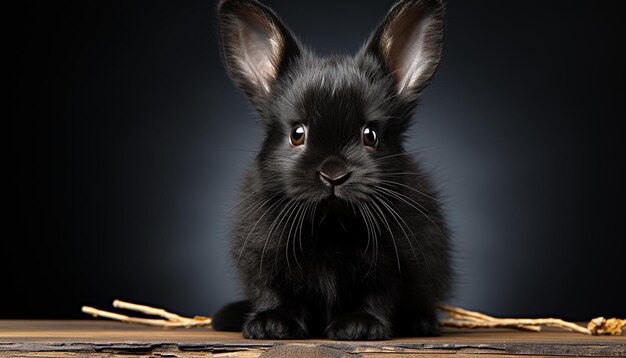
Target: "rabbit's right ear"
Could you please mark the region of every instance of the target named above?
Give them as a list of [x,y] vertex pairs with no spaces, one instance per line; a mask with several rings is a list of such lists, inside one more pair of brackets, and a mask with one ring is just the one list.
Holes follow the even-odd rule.
[[271,94],[276,80],[287,68],[292,62],[300,56],[301,50],[297,42],[273,11],[255,0],[222,0],[218,6],[221,42],[225,64],[230,75],[238,86],[246,93],[253,104],[263,101]]
[[364,48],[364,53],[372,55],[384,64],[394,80],[395,88],[399,96],[414,104],[421,90],[426,86],[439,65],[442,50],[444,5],[442,0],[399,0],[392,8]]

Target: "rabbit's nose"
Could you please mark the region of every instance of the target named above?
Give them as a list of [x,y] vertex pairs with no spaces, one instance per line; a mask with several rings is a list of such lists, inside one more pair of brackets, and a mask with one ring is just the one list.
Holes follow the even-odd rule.
[[351,173],[348,168],[343,161],[338,158],[331,157],[325,160],[318,172],[320,178],[325,185],[333,186],[337,186],[342,184],[346,182],[350,177]]
[[323,182],[328,185],[333,186],[337,186],[342,184],[346,182],[350,176],[352,172],[344,172],[333,174],[328,174],[324,172],[320,171],[319,175],[322,181]]

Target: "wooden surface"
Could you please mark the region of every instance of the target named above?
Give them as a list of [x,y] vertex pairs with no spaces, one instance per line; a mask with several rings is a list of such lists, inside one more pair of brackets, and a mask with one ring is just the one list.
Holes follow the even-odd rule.
[[426,338],[406,338],[387,341],[357,342],[318,340],[292,341],[259,341],[243,339],[239,333],[214,332],[206,329],[178,330],[167,330],[130,325],[109,321],[86,320],[82,321],[0,321],[0,357],[56,356],[69,357],[88,355],[101,356],[131,356],[182,357],[210,356],[225,357],[293,357],[297,356],[314,357],[394,357],[446,355],[453,354],[457,357],[468,357],[483,354],[492,357],[547,356],[617,356],[626,357],[626,336],[588,336],[572,333],[552,331],[539,333],[504,330],[444,330],[442,337]]

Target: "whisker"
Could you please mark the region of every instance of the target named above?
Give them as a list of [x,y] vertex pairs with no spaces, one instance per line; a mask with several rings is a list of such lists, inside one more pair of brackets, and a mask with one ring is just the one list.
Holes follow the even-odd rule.
[[366,254],[369,248],[371,241],[371,235],[369,223],[362,208],[362,204],[361,203],[357,203],[357,208],[363,219],[366,227],[367,239],[366,247],[363,253],[363,257]]
[[396,169],[377,169],[374,173],[379,174],[384,176],[405,175],[412,175],[424,177],[428,177],[428,174],[424,173],[416,172],[397,172],[393,171],[398,169]]
[[[315,227],[314,222],[316,210],[319,203],[320,202],[315,202],[313,209],[311,213],[310,226],[311,231],[310,232],[310,237],[313,237],[314,235],[314,229]],[[302,241],[300,241],[300,252],[303,253]]]
[[293,205],[293,201],[290,198],[289,200],[273,221],[269,228],[268,232],[262,251],[260,261],[259,272],[259,276],[262,272],[262,269],[264,257],[267,246],[268,243],[272,233],[273,233],[275,225],[277,225],[277,221],[283,222],[282,221],[283,213],[289,208]]
[[363,254],[364,258],[366,253],[370,245],[370,240],[373,244],[374,249],[372,251],[372,260],[366,273],[365,276],[368,276],[371,271],[376,264],[377,263],[378,253],[377,238],[374,229],[373,222],[373,218],[371,214],[367,209],[365,203],[359,205],[359,209],[361,212],[365,221],[368,234],[368,241],[366,249]]
[[[242,217],[243,216],[248,216],[249,214],[253,214],[258,211],[258,210],[265,202],[269,201],[269,199],[264,202],[265,201],[261,200],[257,201],[257,202],[250,206],[246,208],[240,213]],[[278,195],[279,194],[274,194],[274,197]]]
[[[298,202],[297,206],[297,210],[294,210],[295,214],[294,219],[292,223],[288,232],[287,240],[285,248],[285,255],[289,270],[291,269],[290,267],[289,254],[288,256],[289,248],[289,244],[291,236],[291,234],[295,224],[298,220],[300,213],[305,205],[300,202]],[[291,218],[291,214],[290,214],[288,219],[287,220],[288,222]],[[282,237],[282,232],[281,234],[281,239]],[[295,242],[295,238],[294,236],[294,240]]]
[[[259,223],[265,216],[267,214],[271,211],[273,211],[276,206],[280,203],[286,199],[288,198],[284,197],[271,205],[261,216],[255,223],[247,235],[245,239],[237,259],[237,265],[239,264],[240,260],[245,248],[247,242],[250,236],[256,227]],[[277,194],[275,194],[264,202],[261,206],[261,207],[274,198]]]
[[[392,243],[393,243],[396,256],[399,273],[401,273],[402,272],[401,267],[399,255],[396,240],[395,242],[395,237],[392,230],[383,214],[382,217],[385,221],[390,234],[392,239]],[[378,197],[375,193],[374,198]],[[384,204],[383,200],[382,202],[381,200],[381,204]]]
[[398,224],[403,232],[405,238],[409,244],[414,257],[417,263],[419,264],[419,260],[417,257],[415,250],[409,237],[404,227],[410,231],[412,238],[414,238],[420,249],[420,252],[428,269],[430,272],[430,268],[427,261],[420,243],[418,239],[415,236],[411,229],[406,222],[394,208],[392,207],[393,205],[391,201],[387,201],[383,196],[379,196],[379,199],[384,206],[388,209],[394,219]]
[[[417,255],[409,237],[406,231],[400,222],[401,221],[411,233],[414,239],[415,237],[413,232],[406,222],[390,205],[394,205],[390,202],[387,203],[385,199],[381,196],[378,197],[381,202],[387,209],[391,214],[394,219],[404,234],[404,238],[406,239],[410,246],[413,253],[413,256],[419,265],[419,260],[417,259]],[[420,246],[420,251],[424,257],[424,253]],[[419,241],[416,240],[419,246]],[[426,259],[426,257],[423,258]]]
[[[424,210],[429,214],[431,214],[426,208],[410,198],[398,192],[391,189],[391,188],[380,187],[378,188],[374,188],[374,190],[386,190],[398,196],[397,197],[411,207],[420,212],[420,214],[430,221],[444,238],[444,239],[449,240],[447,236],[435,221],[428,215],[422,210]],[[418,205],[420,208],[415,207],[410,203],[403,199],[402,196],[410,200],[414,203]]]
[[418,206],[422,209],[429,214],[431,214],[429,210],[426,207],[419,203],[415,200],[404,194],[394,190],[391,188],[383,186],[378,186],[380,187],[374,187],[373,190],[377,191],[383,191],[387,192],[391,195],[404,202],[408,204],[407,200],[408,201],[411,202]]
[[[281,247],[282,239],[284,235],[285,231],[291,220],[292,215],[294,215],[299,207],[299,202],[294,200],[293,204],[290,207],[286,213],[283,219],[279,222],[278,226],[280,226],[284,219],[284,224],[280,233],[278,237],[278,241],[276,245],[274,264],[275,267],[278,262],[278,254]],[[288,233],[286,246],[288,247],[291,233],[291,229],[293,226],[294,222],[292,222],[292,225]],[[287,257],[287,265],[290,272],[291,270],[290,263]]]
[[374,246],[373,265],[370,265],[370,268],[375,267],[378,261],[379,253],[379,241],[378,243],[379,238],[382,234],[382,230],[377,219],[375,214],[374,216],[375,209],[369,207],[368,202],[364,202],[365,209],[371,219],[369,220],[373,223],[373,227],[376,230],[373,230]]
[[229,212],[231,211],[248,199],[253,195],[256,193],[257,193],[263,189],[265,188],[262,186],[252,192],[244,198],[242,199],[226,211]]
[[389,155],[374,159],[373,161],[374,163],[378,163],[386,159],[402,156],[406,156],[415,154],[419,153],[419,150],[415,150],[413,151],[409,151],[401,153],[393,154],[394,155]]
[[[306,204],[301,216],[299,223],[298,234],[298,238],[299,246],[302,247],[302,229],[304,225],[304,221],[306,217],[306,214],[309,209],[313,204],[310,202],[306,202]],[[295,247],[296,247],[295,242],[295,238],[294,236],[294,241],[292,245],[292,252],[295,260],[299,268],[302,270],[302,266],[300,265]]]
[[386,180],[380,180],[380,182],[386,183],[388,184],[401,186],[403,187],[411,190],[426,197],[439,203],[443,203],[441,201],[419,190],[405,184],[399,183],[394,181]]

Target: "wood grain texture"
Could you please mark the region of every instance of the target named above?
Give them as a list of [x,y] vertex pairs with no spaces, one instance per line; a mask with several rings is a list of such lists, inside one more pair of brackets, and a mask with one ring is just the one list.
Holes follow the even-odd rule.
[[239,333],[216,332],[204,329],[172,330],[129,325],[110,321],[87,320],[83,321],[0,321],[0,356],[21,357],[76,357],[88,354],[98,357],[152,356],[159,357],[196,357],[200,356],[284,358],[291,357],[393,357],[447,355],[453,354],[457,357],[467,357],[486,354],[491,357],[556,356],[603,356],[626,357],[626,336],[587,336],[573,333],[553,331],[539,333],[502,330],[444,330],[442,337],[420,338],[403,338],[386,341],[362,342],[353,342],[322,340],[282,341],[259,341],[243,339]]

